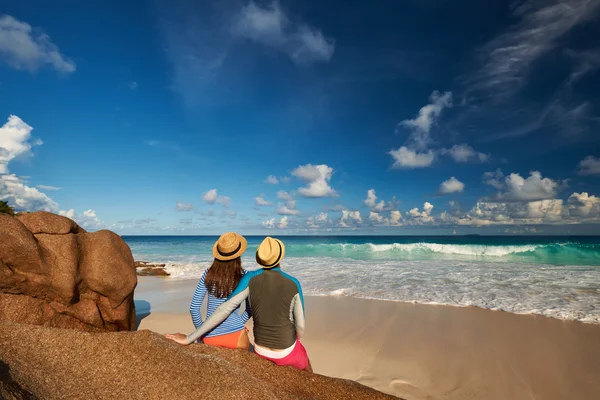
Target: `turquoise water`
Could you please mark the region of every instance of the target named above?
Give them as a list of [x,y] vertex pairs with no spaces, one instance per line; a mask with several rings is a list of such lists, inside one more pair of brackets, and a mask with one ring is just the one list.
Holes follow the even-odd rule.
[[[520,313],[535,313],[560,318],[600,323],[600,237],[491,237],[487,236],[399,237],[365,236],[339,237],[328,236],[324,237],[305,236],[301,237],[282,237],[286,247],[285,269],[300,279],[306,293],[314,295],[347,296],[463,306],[471,305]],[[211,250],[216,237],[160,236],[125,236],[125,240],[130,246],[136,259],[166,263],[172,279],[192,278],[197,279],[211,262]],[[254,268],[254,252],[263,237],[248,237],[248,251],[242,259],[246,268]]]

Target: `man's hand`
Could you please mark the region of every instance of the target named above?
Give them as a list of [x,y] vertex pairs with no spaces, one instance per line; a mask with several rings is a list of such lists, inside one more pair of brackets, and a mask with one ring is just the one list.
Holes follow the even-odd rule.
[[168,339],[180,344],[184,345],[188,345],[189,344],[187,341],[187,337],[185,334],[179,333],[176,333],[172,334],[165,334],[164,336]]

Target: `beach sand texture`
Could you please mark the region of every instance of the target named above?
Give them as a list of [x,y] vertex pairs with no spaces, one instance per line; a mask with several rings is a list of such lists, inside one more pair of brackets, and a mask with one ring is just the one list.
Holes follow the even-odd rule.
[[[600,399],[600,326],[531,315],[519,315],[470,307],[435,306],[343,297],[306,297],[307,325],[305,343],[316,373],[353,380],[381,391],[411,400],[432,399],[544,399]],[[161,333],[180,331],[188,333],[194,329],[187,309],[196,284],[195,280],[172,280],[157,278],[141,278],[136,293],[141,319],[139,327]]]

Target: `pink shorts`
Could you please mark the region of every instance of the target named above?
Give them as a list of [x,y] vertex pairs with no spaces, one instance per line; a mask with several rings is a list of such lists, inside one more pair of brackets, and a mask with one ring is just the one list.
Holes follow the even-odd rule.
[[306,368],[309,364],[309,359],[305,347],[297,339],[295,345],[295,346],[291,353],[286,356],[282,358],[277,359],[264,356],[257,353],[257,355],[274,363],[279,366],[292,366],[298,369],[302,370]]

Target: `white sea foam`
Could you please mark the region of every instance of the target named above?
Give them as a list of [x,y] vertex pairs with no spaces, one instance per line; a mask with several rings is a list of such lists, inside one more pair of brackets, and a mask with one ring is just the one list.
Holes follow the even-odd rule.
[[456,255],[478,256],[493,257],[500,257],[512,254],[531,252],[546,245],[518,245],[500,246],[478,245],[462,245],[446,244],[430,243],[420,242],[422,243],[398,244],[400,243],[388,244],[368,244],[371,251],[376,252],[396,251],[407,252],[416,252],[420,251]]
[[[299,279],[306,295],[337,296],[347,296],[385,300],[461,306],[472,306],[525,314],[538,314],[558,318],[594,323],[600,323],[600,268],[596,266],[552,265],[474,260],[396,260],[392,259],[372,260],[360,260],[336,257],[285,257],[284,270]],[[170,279],[199,279],[212,260],[206,257],[152,255],[143,260],[166,263],[166,269],[171,275]],[[504,251],[524,251],[524,246],[511,246],[498,246]],[[446,251],[462,250],[460,245],[436,245]],[[389,245],[372,245],[382,249]],[[256,268],[254,264],[244,266]]]

